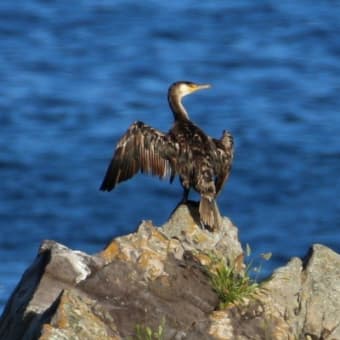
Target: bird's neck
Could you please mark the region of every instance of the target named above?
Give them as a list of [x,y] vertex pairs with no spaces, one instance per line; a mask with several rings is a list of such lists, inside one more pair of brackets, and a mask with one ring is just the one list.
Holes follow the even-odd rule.
[[181,120],[189,120],[189,117],[187,112],[183,105],[180,97],[174,97],[170,95],[168,97],[168,101],[171,109],[174,115],[174,117],[176,121]]

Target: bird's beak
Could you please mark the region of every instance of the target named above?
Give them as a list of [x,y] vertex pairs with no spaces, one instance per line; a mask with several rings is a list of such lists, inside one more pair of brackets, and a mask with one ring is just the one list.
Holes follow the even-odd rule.
[[209,84],[196,84],[194,90],[195,91],[203,89],[207,89],[211,87],[211,85]]

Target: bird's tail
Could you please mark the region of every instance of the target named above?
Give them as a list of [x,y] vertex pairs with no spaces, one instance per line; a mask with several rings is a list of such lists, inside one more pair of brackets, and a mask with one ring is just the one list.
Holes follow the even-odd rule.
[[205,196],[201,196],[201,198],[199,206],[199,210],[201,222],[207,227],[213,231],[218,230],[220,225],[221,219],[218,207],[216,202],[213,198]]

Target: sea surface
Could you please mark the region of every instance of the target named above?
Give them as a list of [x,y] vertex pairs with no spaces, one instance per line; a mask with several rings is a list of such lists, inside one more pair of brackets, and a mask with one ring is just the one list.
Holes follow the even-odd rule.
[[322,243],[340,253],[340,5],[338,1],[210,1],[200,2],[191,0],[177,1],[75,1],[1,0],[0,8],[0,312],[27,267],[34,259],[42,240],[53,239],[75,249],[91,253],[99,252],[113,237],[133,232],[142,219],[152,219],[158,226],[165,222],[181,197],[182,190],[177,180],[173,184],[140,174],[110,193],[103,193],[98,190],[115,145],[131,123],[140,120],[163,131],[169,130],[173,119],[167,103],[167,88],[173,81],[186,80],[212,84],[212,88],[185,98],[184,102],[193,121],[214,137],[219,137],[224,128],[234,135],[236,145],[235,160],[231,176],[218,200],[221,212],[237,225],[243,245],[249,244],[256,262],[262,253],[272,252],[272,259],[262,265],[262,274],[268,274],[294,256],[303,257],[313,243]]

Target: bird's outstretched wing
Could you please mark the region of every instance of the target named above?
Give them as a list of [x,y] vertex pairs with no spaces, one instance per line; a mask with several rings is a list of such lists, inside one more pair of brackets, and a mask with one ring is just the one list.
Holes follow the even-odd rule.
[[120,182],[127,180],[133,176],[139,171],[164,178],[169,176],[172,180],[175,175],[174,168],[171,164],[175,146],[170,140],[168,136],[157,130],[141,122],[134,122],[129,128],[119,141],[117,145],[112,159],[109,165],[105,176],[100,188],[100,190],[106,191],[110,191]]
[[229,176],[231,170],[233,158],[234,151],[234,147],[233,138],[231,134],[225,131],[224,130],[221,139],[219,140],[214,139],[213,141],[217,147],[217,154],[218,158],[217,165],[218,163],[217,174],[215,184],[216,196],[220,192],[225,183]]

